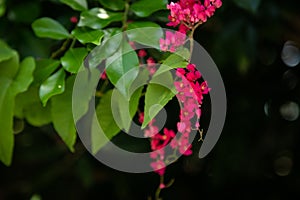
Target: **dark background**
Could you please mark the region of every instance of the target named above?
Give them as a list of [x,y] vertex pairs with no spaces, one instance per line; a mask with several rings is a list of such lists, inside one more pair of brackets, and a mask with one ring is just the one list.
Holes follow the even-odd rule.
[[[210,54],[218,66],[224,81],[227,94],[228,108],[225,126],[220,139],[211,153],[203,159],[198,159],[197,153],[200,143],[195,143],[194,156],[182,158],[167,169],[166,179],[176,178],[172,187],[162,191],[164,199],[273,199],[300,199],[299,141],[300,128],[299,107],[300,103],[299,64],[293,68],[285,64],[297,58],[291,49],[300,47],[300,2],[293,0],[278,1],[266,0],[225,0],[221,9],[217,10],[216,15],[196,31],[195,38]],[[70,153],[50,126],[38,128],[25,124],[25,130],[16,136],[15,149],[12,167],[6,167],[0,163],[0,199],[29,199],[35,194],[46,200],[51,199],[88,199],[125,200],[146,199],[155,192],[159,179],[155,173],[137,174],[130,174],[117,171],[103,165],[92,157],[84,148],[80,140],[77,141],[75,154]],[[7,0],[7,13],[0,18],[0,38],[4,39],[10,46],[18,50],[22,57],[30,55],[37,57],[47,57],[60,43],[45,39],[36,39],[30,25],[34,19],[44,16],[52,17],[62,22],[66,27],[71,28],[70,17],[78,14],[54,0],[50,1],[26,0]],[[205,130],[209,121],[209,103],[204,103],[202,123]],[[163,13],[155,13],[153,19]],[[284,60],[281,53],[285,49]],[[287,41],[291,41],[289,45],[285,45]]]

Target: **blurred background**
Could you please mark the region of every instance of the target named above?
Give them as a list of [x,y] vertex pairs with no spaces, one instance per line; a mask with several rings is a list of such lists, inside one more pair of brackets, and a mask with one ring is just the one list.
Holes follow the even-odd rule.
[[[226,87],[228,106],[227,116],[223,132],[213,151],[203,159],[199,159],[197,154],[200,144],[196,141],[193,156],[182,158],[167,169],[166,179],[176,178],[173,186],[161,192],[165,200],[208,199],[292,199],[300,199],[300,107],[300,12],[300,2],[293,0],[278,1],[266,0],[225,0],[223,5],[210,20],[196,31],[196,40],[208,51],[220,70]],[[70,153],[51,126],[38,128],[25,124],[25,130],[16,136],[14,156],[12,166],[7,168],[0,162],[0,199],[50,199],[75,199],[137,200],[144,199],[155,192],[159,179],[156,173],[132,174],[116,171],[100,163],[89,154],[78,138],[75,154]],[[69,21],[70,16],[79,15],[56,0],[6,0],[6,11],[0,19],[0,37],[20,53],[22,59],[26,56],[46,57],[61,44],[51,40],[35,38],[30,24],[37,18],[46,16],[57,19],[70,29],[73,25]],[[209,123],[209,99],[203,106],[202,128],[206,130]],[[167,12],[154,13],[154,18],[166,20]],[[3,10],[0,5],[0,15]]]

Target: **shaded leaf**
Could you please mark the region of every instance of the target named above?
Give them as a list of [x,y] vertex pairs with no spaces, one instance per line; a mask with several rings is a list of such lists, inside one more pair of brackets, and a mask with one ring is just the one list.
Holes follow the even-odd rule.
[[30,124],[37,127],[42,126],[48,124],[52,121],[51,114],[50,110],[51,106],[50,104],[47,104],[44,108],[40,100],[39,95],[39,88],[36,86],[32,86],[25,92],[21,93],[16,96],[16,101],[14,111],[14,115],[19,118],[22,119],[24,118]]
[[69,6],[73,9],[78,11],[82,11],[87,10],[88,6],[87,8],[87,1],[85,0],[61,0],[59,1]]
[[9,48],[5,43],[0,40],[0,77],[14,78],[16,75],[18,71],[19,67],[19,57],[18,53],[14,50]]
[[147,17],[153,13],[159,10],[167,9],[167,5],[168,1],[166,0],[141,0],[136,2],[131,5],[131,9],[137,16],[142,17]]
[[34,84],[40,84],[46,80],[59,66],[60,65],[60,61],[59,60],[49,59],[40,59],[36,60],[36,68],[34,72]]
[[11,86],[12,92],[15,94],[22,93],[20,92],[25,92],[33,81],[33,74],[35,67],[35,61],[33,57],[28,57],[24,59],[20,64],[19,70]]
[[58,134],[73,153],[74,149],[74,145],[76,140],[76,131],[73,117],[72,108],[72,94],[75,77],[76,76],[72,76],[67,79],[66,84],[65,92],[59,95],[54,96],[51,100],[51,115],[53,120],[53,124],[55,129],[58,133]]
[[14,96],[10,90],[10,86],[12,82],[12,80],[8,78],[2,77],[0,77],[0,84],[1,88],[0,93],[0,143],[0,160],[7,166],[11,164],[14,143],[13,126],[13,112],[14,100]]
[[109,10],[119,11],[124,9],[125,5],[125,1],[123,0],[108,0],[110,1],[104,0],[99,0],[101,4],[102,5],[106,8],[111,9]]
[[[117,125],[112,114],[111,103],[112,90],[109,90],[101,99],[99,103],[96,108],[96,114],[97,118],[94,118],[92,128],[91,139],[92,153],[95,154],[110,140],[116,135],[120,132],[120,128]],[[100,127],[96,125],[99,123]]]
[[237,5],[240,7],[253,13],[256,13],[259,6],[261,2],[261,0],[234,0],[234,1],[236,4]]

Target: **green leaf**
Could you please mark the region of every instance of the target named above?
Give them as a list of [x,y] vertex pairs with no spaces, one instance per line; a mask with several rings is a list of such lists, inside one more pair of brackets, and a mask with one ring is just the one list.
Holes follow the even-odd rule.
[[116,89],[115,88],[112,94],[112,111],[115,121],[119,127],[124,129],[128,133],[132,120],[133,117],[137,111],[139,103],[139,99],[140,99],[142,93],[143,87],[147,82],[149,78],[149,71],[147,70],[142,70],[138,75],[137,80],[136,78],[133,84],[132,84],[130,88],[129,93],[130,98],[128,100],[121,92]]
[[148,124],[159,112],[171,99],[175,96],[176,92],[174,85],[174,81],[171,73],[167,71],[153,78],[150,82],[147,88],[145,96],[144,118],[144,121],[141,128],[145,128]]
[[34,72],[34,84],[36,84],[38,85],[45,81],[60,65],[60,61],[59,60],[49,59],[40,59],[36,60],[36,68]]
[[258,9],[261,2],[261,0],[234,0],[235,4],[240,7],[253,13],[256,13]]
[[76,131],[74,122],[73,118],[72,107],[72,94],[75,77],[76,76],[72,76],[67,79],[65,92],[59,95],[54,96],[51,100],[51,115],[53,120],[53,124],[55,129],[58,133],[59,135],[72,152],[74,152],[74,146],[76,139]]
[[137,16],[142,17],[147,17],[153,13],[159,10],[167,9],[167,5],[168,1],[166,0],[141,0],[136,2],[131,5],[131,9]]
[[85,0],[61,0],[59,1],[69,6],[73,9],[78,11],[82,11],[87,10],[88,6],[87,5],[87,1]]
[[43,82],[41,86],[40,85],[39,94],[40,98],[43,104],[43,106],[45,106],[47,102],[52,96],[63,93],[65,89],[65,74],[66,76],[64,69],[61,69],[58,71]]
[[104,0],[99,0],[101,4],[102,5],[106,8],[111,9],[109,10],[119,11],[124,9],[125,5],[125,1],[123,0],[108,0],[110,1]]
[[61,59],[61,63],[64,69],[69,72],[73,73],[77,73],[80,67],[83,63],[85,57],[87,56],[88,52],[85,47],[82,48],[70,48]]
[[104,32],[101,30],[94,30],[87,27],[77,27],[77,28],[73,30],[71,34],[79,41],[83,44],[90,43],[92,43],[96,45],[100,45],[102,39],[104,35]]
[[0,148],[0,160],[7,166],[11,164],[14,143],[13,126],[13,112],[14,100],[14,96],[10,91],[9,89],[12,82],[12,80],[8,78],[2,77],[0,77],[0,88],[1,86],[0,95]]
[[45,17],[36,20],[32,23],[32,27],[35,33],[38,37],[55,39],[59,40],[69,38],[70,36],[69,32],[58,22],[50,18]]
[[98,69],[94,68],[90,69],[82,67],[79,71],[76,77],[76,80],[74,84],[72,100],[73,104],[73,111],[74,121],[77,122],[87,112],[89,107],[89,103],[92,97],[94,97],[96,89],[99,79],[100,75],[100,71]]
[[[35,66],[33,58],[26,58],[21,64],[14,80],[9,77],[0,76],[0,84],[1,88],[0,93],[0,139],[1,137],[0,144],[0,159],[5,165],[10,165],[12,157],[14,141],[13,132],[13,117],[15,101],[15,96],[19,93],[25,91],[32,81],[34,76],[32,76]],[[6,62],[5,60],[1,63]]]
[[0,77],[14,78],[16,75],[18,71],[19,67],[19,58],[18,53],[14,50],[9,48],[5,43],[0,40]]
[[0,40],[0,62],[2,62],[10,59],[15,56],[15,51],[13,49],[9,48],[7,44]]
[[123,38],[123,36],[121,33],[117,33],[119,32],[119,29],[111,29],[111,31],[105,33],[106,35],[104,40],[101,45],[93,49],[94,50],[90,53],[89,60],[89,68],[94,68],[98,67],[101,62],[116,52],[120,46]]
[[[110,140],[116,135],[120,132],[120,128],[117,125],[112,114],[111,103],[112,90],[109,90],[101,99],[99,103],[96,108],[96,114],[97,118],[94,117],[93,122],[92,128],[91,139],[92,153],[95,154]],[[100,127],[96,125],[99,123]]]
[[0,0],[0,17],[2,17],[5,13],[6,9],[5,0]]
[[154,75],[154,77],[164,72],[169,71],[172,69],[181,68],[185,68],[188,64],[187,60],[189,59],[190,53],[188,49],[185,48],[181,50],[173,54],[172,54],[168,57],[163,62],[159,68]]
[[109,12],[102,8],[93,8],[93,9],[86,11],[82,12],[81,15],[80,20],[78,24],[79,27],[83,27],[84,26],[89,27],[93,29],[102,29],[107,26],[111,23],[113,22],[122,21],[123,17],[123,13],[119,12]]
[[159,39],[162,38],[163,38],[163,31],[158,24],[151,22],[133,22],[128,24],[128,29],[126,32],[128,37],[130,41],[134,41],[139,43],[145,45],[159,49]]
[[12,92],[15,94],[22,93],[20,92],[25,92],[33,81],[33,74],[35,67],[35,61],[33,57],[28,57],[24,59],[20,64],[19,70],[11,86]]
[[129,90],[130,87],[132,82],[134,81],[137,76],[139,69],[139,62],[138,57],[136,53],[128,43],[127,41],[123,40],[123,41],[117,52],[110,57],[106,59],[106,72],[109,79],[120,91],[120,92],[128,98]]
[[39,97],[39,88],[36,86],[32,86],[25,92],[21,93],[16,96],[16,101],[14,111],[14,115],[19,118],[21,119],[25,118],[29,124],[38,127],[48,124],[52,121],[50,109],[51,109],[51,105],[47,103],[46,107],[43,107]]

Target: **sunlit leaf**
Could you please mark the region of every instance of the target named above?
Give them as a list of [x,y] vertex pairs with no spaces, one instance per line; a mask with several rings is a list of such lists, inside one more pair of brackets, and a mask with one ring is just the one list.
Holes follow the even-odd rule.
[[61,69],[58,71],[43,82],[41,86],[40,85],[39,94],[40,98],[44,106],[45,106],[47,102],[52,96],[63,93],[65,89],[65,71],[62,69]]
[[127,41],[123,40],[123,41],[117,52],[115,53],[110,57],[106,60],[106,72],[109,79],[120,91],[123,94],[128,98],[128,91],[132,82],[134,81],[137,76],[138,73],[139,63],[138,57],[136,53],[128,43]]
[[104,35],[104,32],[101,30],[97,30],[91,29],[87,27],[77,27],[77,28],[73,30],[71,34],[79,41],[83,44],[90,43],[94,43],[92,44],[98,45],[100,44],[102,39]]
[[84,59],[87,55],[88,53],[86,49],[87,48],[81,47],[83,48],[70,48],[61,59],[61,63],[64,69],[69,72],[73,73],[77,73],[80,67],[83,63]]
[[150,81],[150,83],[147,88],[145,96],[144,118],[144,121],[141,128],[145,128],[148,124],[159,112],[175,95],[176,91],[174,87],[174,81],[171,73],[167,71],[157,76]]
[[55,39],[59,40],[69,38],[70,36],[69,32],[58,22],[50,18],[45,17],[36,20],[32,23],[32,27],[35,33],[38,37],[48,38]]
[[107,26],[111,23],[113,22],[122,21],[123,17],[123,13],[117,12],[109,12],[102,8],[93,8],[93,9],[86,11],[82,12],[80,18],[80,20],[78,24],[79,27],[83,27],[84,26],[89,27],[93,29],[101,29]]
[[164,72],[169,71],[173,69],[181,68],[185,68],[188,64],[187,60],[188,60],[190,55],[189,50],[185,49],[183,49],[175,53],[170,55],[170,56],[165,59],[159,68],[154,75],[155,76],[156,76]]

